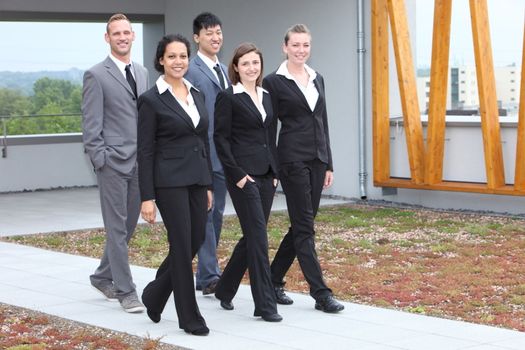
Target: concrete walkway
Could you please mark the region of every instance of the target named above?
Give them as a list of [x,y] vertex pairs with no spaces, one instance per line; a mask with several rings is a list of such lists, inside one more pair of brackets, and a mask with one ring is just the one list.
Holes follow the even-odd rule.
[[[217,300],[210,296],[205,297],[198,293],[198,303],[211,331],[208,337],[198,337],[185,334],[178,326],[173,301],[169,302],[159,324],[152,323],[145,314],[126,314],[118,303],[106,301],[89,286],[88,275],[98,266],[98,259],[53,252],[36,248],[0,242],[0,302],[11,304],[90,324],[136,335],[154,338],[162,337],[163,342],[194,349],[342,349],[363,350],[396,349],[452,350],[457,349],[504,350],[525,350],[525,333],[492,327],[429,317],[345,302],[346,311],[335,315],[326,314],[315,310],[313,299],[306,295],[289,293],[295,302],[292,306],[279,306],[279,312],[284,318],[283,322],[274,324],[252,317],[253,305],[249,287],[242,285],[234,301],[235,311],[226,311],[221,309]],[[0,233],[15,233],[15,227],[5,223],[22,219],[20,230],[33,231],[41,232],[45,230],[60,231],[65,227],[86,228],[78,226],[96,227],[99,212],[95,189],[41,192],[0,195]],[[154,276],[156,270],[134,266],[132,270],[139,293]],[[80,218],[75,215],[86,215]]]

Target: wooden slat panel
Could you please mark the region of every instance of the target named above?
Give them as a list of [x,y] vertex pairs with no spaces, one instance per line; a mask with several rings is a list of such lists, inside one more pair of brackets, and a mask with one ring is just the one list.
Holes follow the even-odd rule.
[[412,56],[405,4],[405,0],[388,0],[389,15],[391,24],[399,85],[406,135],[408,155],[412,180],[416,183],[419,184],[424,182],[424,147],[416,85],[415,71]]
[[386,181],[390,176],[390,137],[389,114],[389,44],[388,13],[387,0],[372,0],[372,101],[373,131],[373,171],[374,181]]
[[427,150],[425,159],[426,163],[425,176],[425,182],[431,184],[442,182],[444,149],[447,95],[448,79],[450,36],[451,12],[452,0],[435,0],[434,13],[431,72],[430,87],[429,118],[427,133]]
[[522,55],[521,78],[520,97],[519,114],[519,118],[517,134],[517,143],[515,169],[515,180],[514,185],[517,190],[525,190],[525,28],[524,26],[523,51]]
[[472,20],[472,26],[478,86],[480,105],[480,110],[483,138],[486,171],[488,188],[492,189],[503,186],[505,183],[499,120],[495,83],[494,69],[490,37],[487,3],[486,0],[470,0],[470,8]]

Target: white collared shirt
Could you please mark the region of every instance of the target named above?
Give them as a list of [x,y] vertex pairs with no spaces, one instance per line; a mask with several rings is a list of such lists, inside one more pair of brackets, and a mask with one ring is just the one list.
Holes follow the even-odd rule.
[[[126,73],[125,68],[128,64],[125,63],[118,59],[110,53],[109,55],[110,59],[114,62],[119,70],[123,75],[125,79],[126,77]],[[134,78],[135,78],[135,76],[133,66],[131,61],[130,59],[129,65],[131,65],[130,70]]]
[[[253,97],[252,100],[257,108],[261,114],[262,118],[264,122],[267,115],[267,114],[263,105],[263,94],[264,92],[268,93],[266,90],[259,86],[256,86],[256,91],[258,98],[258,102],[253,100]],[[246,89],[240,82],[234,85],[233,86],[233,93],[236,94],[242,93],[246,92],[251,99],[251,96]]]
[[294,81],[301,91],[305,97],[310,108],[313,112],[319,96],[319,92],[316,87],[314,83],[314,79],[316,78],[316,72],[306,64],[304,65],[305,69],[309,75],[309,80],[306,88],[293,77],[288,70],[287,65],[288,61],[286,59],[280,66],[276,72],[276,74],[282,75],[289,79]]
[[198,125],[200,120],[200,115],[199,113],[192,95],[190,91],[193,86],[190,82],[183,78],[183,82],[186,86],[188,91],[187,101],[183,101],[177,98],[173,92],[171,85],[167,83],[164,79],[164,75],[162,75],[156,80],[156,85],[159,92],[161,94],[168,90],[181,106],[191,119],[195,128]]
[[[201,58],[206,65],[211,71],[215,76],[220,83],[220,80],[217,73],[214,69],[214,66],[219,65],[220,68],[220,64],[218,60],[214,62],[214,61],[209,58],[199,51],[197,51],[197,55]],[[224,74],[224,73],[221,67],[222,76],[223,75],[225,86],[224,88],[226,88],[230,85],[228,85],[228,80]]]

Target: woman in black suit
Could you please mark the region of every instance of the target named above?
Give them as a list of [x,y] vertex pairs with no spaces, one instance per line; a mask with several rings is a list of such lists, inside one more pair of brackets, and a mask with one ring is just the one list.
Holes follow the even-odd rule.
[[160,322],[161,314],[170,295],[173,291],[180,329],[195,335],[207,335],[209,331],[196,303],[193,281],[192,261],[204,239],[207,214],[212,202],[211,185],[211,164],[209,156],[209,144],[207,136],[208,118],[203,97],[190,83],[183,78],[188,68],[190,51],[189,40],[179,35],[167,35],[162,38],[157,47],[155,69],[164,74],[158,78],[155,86],[139,97],[138,104],[139,113],[138,124],[138,147],[139,181],[142,203],[141,212],[143,219],[150,223],[155,221],[155,203],[158,207],[167,231],[169,246],[169,253],[158,269],[155,279],[147,285],[142,294],[142,300],[147,309],[147,314],[153,322]]
[[323,77],[305,63],[310,56],[311,34],[305,25],[299,24],[293,26],[286,32],[283,47],[287,60],[282,63],[277,71],[265,77],[263,85],[270,93],[274,114],[281,122],[281,126],[277,150],[278,154],[281,185],[285,194],[291,226],[283,239],[271,265],[272,280],[276,299],[279,304],[292,304],[293,300],[284,293],[284,276],[297,256],[302,271],[310,287],[310,295],[316,300],[315,308],[327,312],[338,312],[344,309],[343,305],[337,302],[333,297],[331,289],[325,284],[315,248],[314,231],[314,220],[319,206],[322,189],[333,185],[333,166],[329,138],[324,83]]
[[263,60],[261,52],[252,43],[243,43],[236,49],[228,70],[232,85],[218,94],[215,105],[215,120],[214,139],[218,155],[225,172],[227,188],[240,221],[243,236],[237,244],[216,288],[215,296],[221,300],[221,306],[228,310],[233,310],[232,300],[236,293],[243,276],[248,267],[251,289],[255,305],[254,316],[261,316],[265,321],[278,322],[283,319],[278,313],[270,275],[267,233],[266,228],[277,182],[277,173],[275,159],[275,134],[270,97],[261,87]]

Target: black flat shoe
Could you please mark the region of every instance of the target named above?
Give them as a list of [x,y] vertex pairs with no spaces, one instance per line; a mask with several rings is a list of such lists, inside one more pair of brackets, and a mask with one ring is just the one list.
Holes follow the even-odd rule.
[[222,301],[221,299],[220,304],[220,306],[224,309],[230,311],[234,309],[234,306],[232,302]]
[[344,306],[340,303],[335,300],[332,295],[330,295],[317,299],[315,305],[315,309],[320,310],[327,313],[336,313],[341,311],[344,310]]
[[159,323],[161,319],[161,313],[157,312],[147,309],[147,314],[150,319],[155,323]]
[[293,304],[293,300],[285,294],[284,289],[282,286],[275,286],[274,289],[276,300],[277,303],[283,305],[289,305]]
[[194,330],[189,330],[185,329],[184,331],[187,333],[194,335],[201,336],[207,336],[209,333],[209,329],[207,326],[203,326]]

